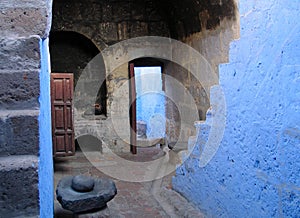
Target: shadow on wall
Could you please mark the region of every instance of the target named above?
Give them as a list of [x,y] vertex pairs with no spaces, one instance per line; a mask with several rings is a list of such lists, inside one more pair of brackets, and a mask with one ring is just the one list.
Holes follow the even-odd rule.
[[83,70],[92,58],[99,54],[99,51],[92,41],[81,34],[76,32],[66,31],[56,31],[50,32],[49,41],[49,45],[51,57],[51,72],[70,72],[74,73],[74,84],[75,86]]
[[[74,74],[74,89],[77,84],[77,82],[83,71],[84,70],[88,71],[92,70],[87,67],[87,66],[94,57],[100,52],[93,42],[89,39],[83,35],[79,33],[70,31],[54,31],[50,33],[49,42],[50,51],[51,57],[51,72],[68,72]],[[95,102],[95,105],[99,105],[101,108],[101,114],[107,115],[106,103],[106,99],[107,91],[106,84],[105,75],[101,75],[103,78],[101,82],[103,84],[96,85],[97,89],[99,88]],[[85,109],[89,110],[94,109],[93,113],[97,115],[97,107],[94,108],[94,104],[85,105]],[[87,81],[87,87],[89,84],[93,84],[98,81]]]

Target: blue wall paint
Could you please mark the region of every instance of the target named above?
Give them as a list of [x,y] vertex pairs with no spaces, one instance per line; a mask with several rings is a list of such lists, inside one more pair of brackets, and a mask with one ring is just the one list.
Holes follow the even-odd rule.
[[141,120],[147,123],[147,138],[165,137],[165,125],[166,121],[165,116],[165,95],[162,89],[163,84],[162,83],[161,67],[135,67],[136,92],[137,96],[137,120]]
[[[230,53],[230,64],[220,65],[220,84],[225,94],[227,109],[227,122],[224,136],[218,151],[209,164],[202,168],[199,167],[199,160],[193,156],[186,161],[177,171],[173,181],[173,187],[194,203],[205,213],[209,216],[218,217],[300,217],[300,211],[300,54],[300,27],[299,22],[300,2],[287,0],[265,0],[261,1],[247,0],[240,0],[239,10],[241,15],[240,26],[241,38],[231,44]],[[209,123],[201,125],[204,137],[209,129]],[[199,143],[193,152],[199,158]]]
[[39,129],[40,141],[39,164],[39,187],[40,209],[40,217],[43,218],[53,217],[53,205],[54,203],[53,198],[54,194],[53,185],[54,174],[53,167],[52,151],[51,124],[51,114],[50,91],[50,77],[48,39],[40,41],[41,55],[41,62],[40,85],[40,96],[39,100],[40,104]]

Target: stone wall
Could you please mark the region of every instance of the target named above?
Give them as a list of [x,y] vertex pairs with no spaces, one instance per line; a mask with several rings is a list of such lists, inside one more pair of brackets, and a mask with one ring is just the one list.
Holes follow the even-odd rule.
[[169,37],[169,31],[167,24],[159,13],[158,6],[155,1],[144,0],[140,1],[97,1],[91,0],[85,1],[79,0],[75,1],[69,0],[65,1],[59,0],[54,0],[53,7],[53,22],[52,31],[74,31],[84,35],[97,45],[100,50],[119,41],[141,36],[156,35]]
[[[63,1],[55,0],[53,6],[53,23],[50,36],[51,41],[51,34],[74,32],[82,35],[98,48],[98,52],[117,42],[131,38],[150,35],[169,36],[169,32],[167,24],[159,14],[157,6],[153,1],[140,1],[136,2],[130,1]],[[98,90],[101,84],[95,84],[96,82],[100,83],[104,81],[103,92],[99,91],[100,96],[96,97],[106,101],[106,118],[97,120],[99,126],[103,127],[100,131],[99,137],[105,141],[115,151],[129,151],[129,131],[126,127],[129,123],[129,112],[128,114],[129,98],[128,87],[121,84],[128,81],[128,64],[125,64],[97,81],[93,76],[86,76],[86,79],[81,78],[80,87],[77,87],[78,90],[87,90],[94,86]],[[83,71],[91,75],[93,70],[86,65],[97,53],[90,53],[84,61],[82,55],[87,52],[69,52],[79,46],[68,46],[69,49],[65,49],[61,46],[57,46],[56,42],[54,39],[51,47],[58,49],[51,49],[52,70],[62,72],[69,70],[75,74],[75,84]],[[80,99],[86,98],[82,101],[80,100],[76,102],[77,107],[81,103],[80,107],[85,110],[94,102],[95,96],[86,93],[84,96],[76,96]],[[76,116],[79,122],[74,123],[81,129],[82,117]],[[57,64],[63,56],[68,60],[61,64]],[[112,108],[113,101],[118,102],[117,108]],[[112,120],[111,114],[117,114]],[[86,46],[85,51],[92,51]],[[95,117],[89,117],[86,121],[93,119]],[[123,128],[118,130],[117,126],[123,126]],[[81,40],[81,45],[87,45]],[[70,41],[64,44],[72,44]],[[79,129],[78,134],[83,133]],[[118,91],[121,86],[122,92]],[[74,39],[70,38],[65,41],[72,40]],[[74,60],[74,56],[79,58]],[[119,95],[114,95],[117,91]],[[104,68],[101,72],[105,72]],[[85,106],[82,102],[86,102]]]
[[[171,36],[181,40],[192,46],[206,58],[213,67],[214,72],[218,74],[218,64],[227,60],[229,43],[234,37],[237,25],[236,12],[236,3],[232,0],[195,2],[191,1],[175,1],[171,2],[150,0],[137,1],[67,1],[55,0],[53,6],[53,17],[52,34],[76,32],[90,40],[100,51],[118,42],[135,37],[146,36]],[[176,114],[176,110],[189,112],[191,103],[184,100],[186,96],[183,90],[180,97],[176,97],[178,90],[173,90],[171,80],[166,80],[166,96],[170,95],[167,105],[167,134],[170,141],[177,141],[182,128],[184,136],[184,142],[188,140],[189,135],[194,134],[194,128],[190,122],[187,127]],[[126,63],[121,69],[106,75],[107,97],[107,119],[111,119],[111,113],[120,113],[117,119],[121,122],[129,123],[128,110],[128,90],[124,89],[122,93],[118,91],[118,97],[112,95],[122,86],[123,81],[128,79],[128,67]],[[165,71],[170,77],[177,78],[192,95],[198,111],[195,120],[205,119],[205,114],[209,104],[209,100],[200,82],[189,73],[189,69],[183,70],[179,67],[166,61]],[[84,65],[82,65],[84,57],[73,52],[71,56],[66,53],[71,49],[61,49],[51,51],[52,59],[52,70],[59,71],[74,71],[76,81],[82,73]],[[95,81],[87,78],[82,87],[96,87]],[[56,57],[67,57],[68,66],[61,65],[57,68],[60,58]],[[113,101],[122,101],[121,107],[116,109],[111,107]],[[104,120],[99,122],[107,123],[108,129],[103,129],[104,136],[111,127],[112,123]],[[182,101],[179,106],[170,102],[173,97],[176,102]],[[120,138],[113,134],[114,142]],[[90,99],[87,105],[91,105],[94,99]],[[136,48],[143,45],[132,45]],[[112,52],[112,56],[120,55]],[[125,50],[119,54],[129,52]],[[78,56],[77,61],[72,59]],[[147,56],[147,52],[141,55]],[[90,98],[86,94],[85,99]],[[80,44],[85,44],[82,40]],[[92,58],[93,54],[87,60]]]
[[[195,77],[191,72],[179,65],[172,62],[165,62],[164,72],[167,76],[165,78],[165,86],[167,98],[166,107],[166,112],[167,124],[166,128],[167,138],[169,142],[174,142],[178,141],[179,137],[180,131],[183,131],[183,138],[185,143],[187,143],[189,136],[195,135],[195,130],[191,122],[190,127],[184,125],[184,121],[180,115],[179,111],[187,114],[191,113],[195,113],[195,117],[193,121],[200,120],[205,120],[205,114],[209,106],[209,100],[200,82]],[[174,88],[178,86],[179,83],[181,88]],[[192,99],[189,99],[189,96],[192,96]],[[196,111],[192,110],[196,107]]]
[[[164,1],[161,2],[161,11],[164,10],[168,11],[168,15],[166,19],[169,25],[171,37],[177,38],[191,47],[202,56],[204,61],[201,63],[207,62],[210,66],[210,73],[218,76],[219,72],[219,64],[228,62],[229,47],[229,43],[233,40],[239,37],[239,19],[237,7],[237,2],[233,0],[222,0],[218,1],[180,1],[182,2],[174,1],[170,2]],[[196,105],[197,110],[197,115],[195,120],[206,120],[206,112],[210,106],[210,97],[204,87],[206,82],[199,79],[199,75],[193,75],[191,68],[187,67],[195,57],[182,57],[185,59],[184,68],[172,62],[166,63],[165,68],[165,73],[173,79],[166,79],[166,92],[169,98],[166,108],[167,124],[167,139],[172,142],[177,141],[181,132],[185,144],[187,144],[190,136],[196,134],[195,129],[188,123],[185,124],[180,116],[178,111],[185,113],[191,113]],[[178,90],[174,89],[177,80],[186,90]],[[192,101],[187,100],[189,94],[193,97]],[[177,105],[171,102],[171,98],[176,101]],[[199,68],[205,68],[204,63]],[[200,69],[199,72],[203,71],[204,69]]]
[[[40,138],[41,127],[40,122],[40,114],[45,114],[44,118],[49,120],[51,116],[44,111],[44,103],[39,101],[40,93],[47,85],[47,81],[42,85],[40,85],[40,76],[47,71],[42,72],[41,57],[43,52],[42,41],[47,38],[48,33],[50,29],[51,7],[51,1],[27,0],[25,1],[2,1],[0,4],[0,30],[1,34],[0,39],[0,79],[1,83],[0,94],[0,180],[1,185],[0,192],[2,197],[0,201],[0,206],[1,216],[5,217],[28,216],[34,216],[38,215],[44,211],[44,205],[48,205],[48,211],[51,211],[53,200],[49,195],[48,189],[53,196],[53,185],[51,178],[53,178],[51,153],[42,160],[40,151],[51,145],[51,137]],[[39,184],[39,178],[44,178],[46,177],[50,178],[49,182],[44,184]],[[43,203],[39,200],[41,196],[46,197],[39,190],[44,189],[48,197],[42,200]]]
[[[207,115],[210,119],[203,123],[198,123],[198,132],[196,145],[189,158],[183,165],[179,167],[173,181],[173,187],[200,208],[209,217],[295,217],[299,216],[300,192],[299,168],[300,159],[299,152],[300,146],[299,103],[299,41],[300,33],[299,22],[297,22],[300,6],[299,2],[293,1],[243,1],[239,2],[241,18],[240,39],[231,44],[229,64],[220,66],[220,86],[213,87],[210,99],[214,104]],[[224,94],[227,114],[223,109],[225,130],[220,129],[213,123],[221,114],[222,110],[217,111],[216,102],[220,101],[220,89]],[[221,143],[215,145],[209,144],[207,139],[215,133],[219,134],[222,138]],[[210,152],[216,148],[216,153]]]
[[176,0],[170,1],[166,0],[162,0],[157,3],[160,7],[160,10],[164,16],[167,22],[170,29],[171,37],[182,40],[189,37],[194,34],[198,33],[216,29],[220,26],[222,26],[222,21],[227,20],[236,20],[236,11],[237,7],[236,0],[203,0],[199,1],[191,0]]

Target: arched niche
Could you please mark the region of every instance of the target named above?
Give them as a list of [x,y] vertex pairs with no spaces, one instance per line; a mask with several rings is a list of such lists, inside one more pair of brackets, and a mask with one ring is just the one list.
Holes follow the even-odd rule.
[[[66,72],[70,72],[74,74],[74,89],[76,85],[78,80],[81,75],[82,71],[86,68],[87,64],[100,52],[96,46],[90,39],[83,35],[79,33],[72,31],[51,31],[49,39],[50,56],[51,62],[51,72],[57,72],[61,73]],[[103,83],[99,85],[99,88],[95,104],[102,106],[102,114],[106,115],[106,96],[107,94],[106,81],[104,77]],[[90,105],[91,107],[94,105]],[[87,110],[90,108],[86,108]]]

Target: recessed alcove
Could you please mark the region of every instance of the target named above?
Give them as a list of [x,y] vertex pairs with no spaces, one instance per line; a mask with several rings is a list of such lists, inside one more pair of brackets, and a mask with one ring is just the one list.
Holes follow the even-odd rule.
[[[85,36],[79,33],[72,31],[50,31],[50,38],[49,43],[51,58],[50,56],[51,64],[51,73],[73,73],[74,77],[74,89],[83,71],[87,71],[90,70],[86,68],[88,64],[95,56],[99,54],[99,50],[92,41]],[[88,115],[102,115],[106,116],[106,100],[107,90],[106,85],[105,74],[103,79],[99,85],[99,88],[95,102],[84,106],[86,111]]]

